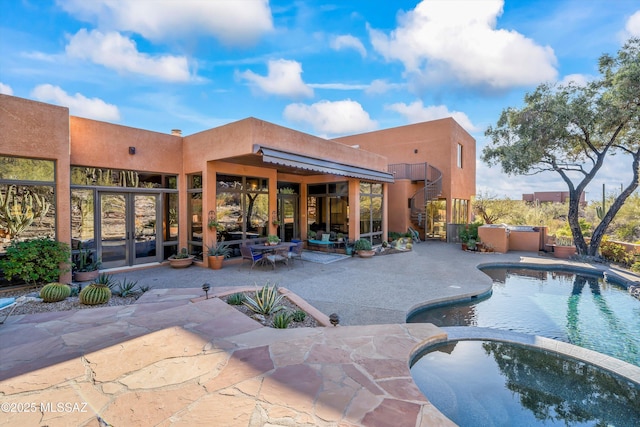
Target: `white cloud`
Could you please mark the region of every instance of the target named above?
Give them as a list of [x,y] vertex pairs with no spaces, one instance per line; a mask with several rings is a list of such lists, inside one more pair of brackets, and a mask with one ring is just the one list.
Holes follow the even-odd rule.
[[371,119],[369,115],[358,102],[349,99],[333,102],[325,100],[309,105],[300,103],[290,104],[286,107],[283,114],[286,119],[292,122],[310,125],[316,132],[335,136],[347,134],[364,132],[374,130],[378,127],[378,123]]
[[134,41],[116,32],[105,33],[95,30],[89,32],[85,29],[80,29],[70,40],[66,48],[66,52],[69,56],[84,59],[88,59],[96,63],[121,72],[135,73],[169,81],[187,81],[191,78],[188,67],[187,58],[180,56],[165,55],[159,56],[152,56],[139,52]]
[[335,83],[311,83],[307,86],[316,89],[345,90],[366,90],[369,86],[365,84],[357,84]]
[[13,90],[10,86],[0,82],[0,94],[9,95],[13,95]]
[[622,35],[624,40],[633,37],[640,37],[640,9],[628,18],[626,23],[625,28]]
[[373,48],[388,61],[399,61],[403,63],[408,76],[423,82],[436,83],[453,79],[464,85],[475,86],[486,86],[497,89],[536,84],[555,80],[557,75],[555,55],[550,47],[539,46],[532,40],[516,32],[496,28],[497,19],[502,13],[503,0],[476,0],[472,1],[454,0],[446,1],[424,0],[413,10],[398,16],[398,27],[388,35],[381,31],[368,28]]
[[582,74],[571,74],[565,76],[559,83],[562,85],[567,85],[571,83],[581,87],[585,87],[592,79],[592,77]]
[[267,76],[261,76],[249,70],[239,74],[241,77],[256,85],[262,91],[268,94],[273,94],[292,98],[313,97],[313,89],[303,82],[301,77],[302,71],[302,65],[296,61],[280,59],[281,60],[270,60],[268,63],[268,72]]
[[385,80],[381,79],[377,79],[372,81],[368,88],[364,92],[370,95],[379,94],[385,93],[391,90],[400,89],[406,85],[395,83],[389,83]]
[[168,0],[57,0],[58,5],[66,11],[79,19],[98,24],[99,28],[109,30],[134,32],[154,41],[170,41],[204,35],[211,35],[227,45],[247,45],[255,42],[264,34],[273,31],[273,22],[268,0],[217,0],[213,1],[195,0],[172,1]]
[[469,118],[465,113],[456,111],[450,112],[447,107],[443,105],[435,106],[424,106],[422,101],[418,100],[410,104],[400,103],[396,103],[386,106],[385,109],[397,112],[406,117],[409,123],[415,123],[451,117],[466,130],[471,133],[479,130],[474,126]]
[[363,58],[366,57],[367,53],[365,48],[361,41],[357,38],[351,35],[342,35],[334,37],[331,41],[330,46],[335,50],[349,49],[353,49],[357,51]]
[[120,121],[120,114],[116,105],[109,104],[98,98],[88,98],[81,94],[77,93],[73,96],[68,94],[60,87],[47,84],[42,84],[33,89],[31,96],[39,101],[51,103],[69,108],[70,114],[97,120],[112,121]]

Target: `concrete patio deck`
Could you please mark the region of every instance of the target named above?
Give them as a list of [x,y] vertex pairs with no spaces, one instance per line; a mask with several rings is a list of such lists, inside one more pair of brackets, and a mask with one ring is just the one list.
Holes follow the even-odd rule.
[[[413,252],[365,259],[353,258],[329,264],[304,263],[288,268],[253,270],[247,265],[233,264],[216,271],[195,267],[177,271],[167,267],[115,273],[115,278],[131,280],[153,287],[133,305],[11,317],[0,329],[0,391],[2,410],[0,425],[18,426],[195,425],[234,426],[425,426],[454,425],[434,408],[415,386],[409,371],[409,358],[428,342],[447,339],[447,332],[430,324],[404,324],[407,313],[420,304],[482,293],[489,289],[492,281],[475,267],[486,262],[558,263],[552,258],[529,253],[479,254],[461,252],[458,245],[429,242],[415,245]],[[216,287],[262,285],[268,281],[286,287],[326,314],[339,313],[342,327],[277,330],[261,326],[218,299],[190,301],[205,294],[200,287],[205,281]]]

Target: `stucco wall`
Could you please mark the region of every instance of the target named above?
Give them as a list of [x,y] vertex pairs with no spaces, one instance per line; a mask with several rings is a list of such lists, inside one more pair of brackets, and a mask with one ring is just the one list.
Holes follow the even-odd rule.
[[[0,95],[0,155],[5,155],[52,160],[56,163],[56,236],[59,241],[70,243],[71,239],[70,221],[70,194],[68,190],[70,182],[69,143],[69,110],[66,108],[5,95]],[[71,272],[60,277],[63,282],[71,282]]]
[[255,144],[320,159],[382,171],[387,171],[387,159],[381,155],[352,148],[344,145],[253,118],[248,118],[243,120],[184,137],[185,144],[184,155],[185,171],[197,171],[205,169],[204,162],[251,154]]
[[[71,164],[76,165],[102,167],[174,174],[182,173],[182,137],[150,131],[72,116],[70,120],[71,138]],[[129,147],[135,147],[135,154],[129,154]]]
[[[428,163],[440,170],[443,174],[443,189],[442,196],[448,199],[447,210],[447,221],[451,222],[451,199],[456,198],[469,200],[476,193],[476,143],[474,138],[469,134],[454,120],[450,118],[437,120],[338,138],[334,140],[349,145],[359,145],[361,149],[371,151],[387,157],[390,164],[399,163]],[[462,169],[457,167],[457,146],[459,142],[463,147]]]

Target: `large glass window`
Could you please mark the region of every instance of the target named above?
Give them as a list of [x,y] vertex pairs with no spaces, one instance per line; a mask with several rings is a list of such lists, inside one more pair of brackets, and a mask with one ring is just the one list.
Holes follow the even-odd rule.
[[308,186],[307,213],[308,229],[314,231],[323,231],[341,233],[348,235],[349,225],[349,211],[348,182],[336,182],[338,183],[315,184]]
[[428,238],[438,238],[444,240],[446,239],[446,221],[447,199],[439,199],[437,200],[430,200],[426,202],[427,215],[426,228],[425,232]]
[[4,252],[9,242],[14,239],[27,239],[39,237],[46,237],[55,238],[56,211],[55,206],[55,161],[0,156],[0,253]]
[[382,242],[382,229],[383,217],[382,213],[383,201],[383,189],[382,184],[376,183],[360,183],[360,232],[361,238],[369,238],[373,244],[378,244]]
[[233,252],[232,256],[240,256],[239,245],[247,240],[267,237],[269,220],[269,202],[268,179],[264,178],[217,174],[216,204],[216,219],[218,223],[218,240],[222,240],[228,243]]
[[71,184],[74,185],[84,186],[140,188],[164,188],[177,189],[177,176],[158,173],[141,172],[132,170],[125,170],[76,166],[71,166]]
[[452,214],[452,223],[457,224],[466,224],[468,220],[468,212],[469,201],[464,199],[453,199]]
[[203,197],[202,186],[202,174],[195,174],[187,176],[188,182],[188,227],[189,253],[199,258],[202,258],[203,246],[203,222],[202,201]]

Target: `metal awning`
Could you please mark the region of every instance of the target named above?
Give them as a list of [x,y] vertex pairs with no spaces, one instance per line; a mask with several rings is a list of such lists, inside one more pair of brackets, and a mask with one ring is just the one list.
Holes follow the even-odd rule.
[[263,162],[281,165],[296,168],[330,174],[350,177],[382,182],[394,182],[393,174],[370,169],[347,165],[329,161],[287,152],[265,147],[254,145],[254,153],[261,155]]

